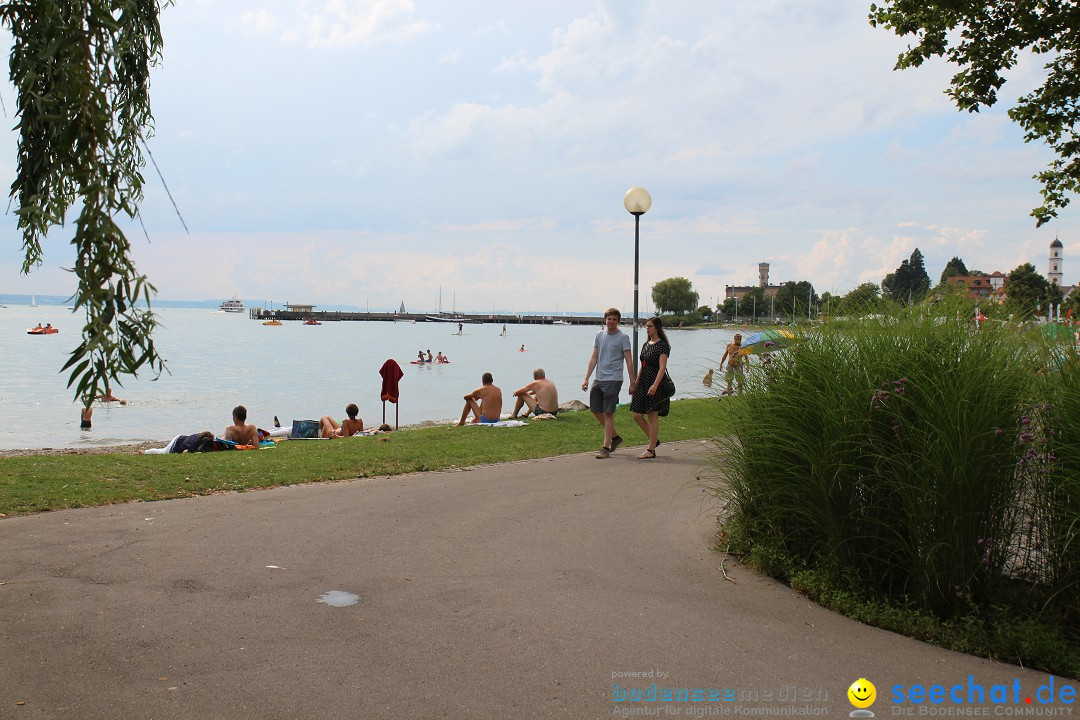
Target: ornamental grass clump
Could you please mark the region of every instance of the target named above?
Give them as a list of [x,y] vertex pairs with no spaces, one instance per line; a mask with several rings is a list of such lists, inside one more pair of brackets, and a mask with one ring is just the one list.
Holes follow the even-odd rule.
[[746,393],[730,403],[735,433],[721,442],[724,483],[717,491],[728,498],[732,513],[726,529],[734,549],[744,552],[764,570],[786,578],[809,569],[837,588],[945,620],[1048,613],[1075,632],[1080,581],[1080,518],[1080,364],[1046,362],[1045,347],[1013,328],[910,315],[804,332],[795,346],[773,356],[768,366],[748,379]]

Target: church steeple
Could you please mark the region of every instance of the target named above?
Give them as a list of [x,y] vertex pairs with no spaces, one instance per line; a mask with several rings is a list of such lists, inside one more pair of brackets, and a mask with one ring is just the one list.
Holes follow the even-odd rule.
[[1049,270],[1047,278],[1051,285],[1063,286],[1063,270],[1062,272],[1063,260],[1062,253],[1063,245],[1055,235],[1055,240],[1050,244],[1049,259]]

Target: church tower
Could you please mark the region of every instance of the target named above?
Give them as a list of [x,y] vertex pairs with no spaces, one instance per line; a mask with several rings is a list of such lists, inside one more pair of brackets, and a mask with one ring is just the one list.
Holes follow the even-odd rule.
[[1050,246],[1049,259],[1049,271],[1047,277],[1050,284],[1063,288],[1063,274],[1062,270],[1063,260],[1062,253],[1063,245],[1056,236]]
[[770,265],[766,262],[759,262],[758,266],[759,274],[759,283],[760,287],[767,287],[769,284],[769,271]]

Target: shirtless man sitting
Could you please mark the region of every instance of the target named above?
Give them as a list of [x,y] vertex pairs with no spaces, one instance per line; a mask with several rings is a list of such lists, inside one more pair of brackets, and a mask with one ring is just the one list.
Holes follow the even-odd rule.
[[555,415],[559,412],[558,395],[555,384],[546,377],[545,371],[541,368],[536,368],[533,373],[534,381],[517,390],[513,394],[516,398],[515,408],[509,418],[516,418],[523,406],[527,406],[528,410],[525,415],[531,414],[536,415],[547,413]]
[[363,420],[358,418],[358,405],[351,403],[345,407],[348,418],[339,425],[336,420],[329,416],[323,416],[320,420],[321,434],[323,438],[350,437],[364,430]]
[[491,373],[484,373],[482,377],[483,386],[464,396],[465,406],[458,425],[463,427],[470,412],[475,415],[472,423],[494,424],[500,420],[503,401],[501,389],[493,384],[493,378]]
[[244,406],[239,405],[232,410],[233,424],[226,428],[224,435],[224,439],[234,442],[239,445],[246,445],[258,448],[259,444],[258,430],[255,425],[246,423],[247,411]]

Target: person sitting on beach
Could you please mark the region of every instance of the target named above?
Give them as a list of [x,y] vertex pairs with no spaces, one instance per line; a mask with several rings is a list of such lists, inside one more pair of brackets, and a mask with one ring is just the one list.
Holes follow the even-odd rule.
[[321,437],[326,438],[350,437],[364,430],[364,424],[362,419],[357,418],[358,412],[358,406],[353,403],[349,403],[345,408],[348,418],[343,421],[340,425],[336,420],[329,416],[324,416],[320,419]]
[[441,363],[448,363],[449,361],[447,357],[440,351],[436,357],[435,361]]
[[556,385],[546,377],[545,371],[541,368],[536,368],[533,373],[534,381],[513,392],[516,398],[515,407],[509,418],[516,418],[523,406],[528,406],[528,411],[524,414],[540,415],[546,413],[555,415],[559,412],[558,395]]
[[493,384],[493,378],[490,372],[485,372],[482,377],[483,386],[464,396],[465,406],[458,425],[463,426],[470,413],[475,415],[472,423],[494,424],[500,420],[503,401],[501,389]]
[[243,405],[237,405],[232,412],[233,424],[226,428],[223,439],[231,441],[239,445],[244,445],[258,448],[260,441],[257,427],[253,424],[246,424],[247,410]]

